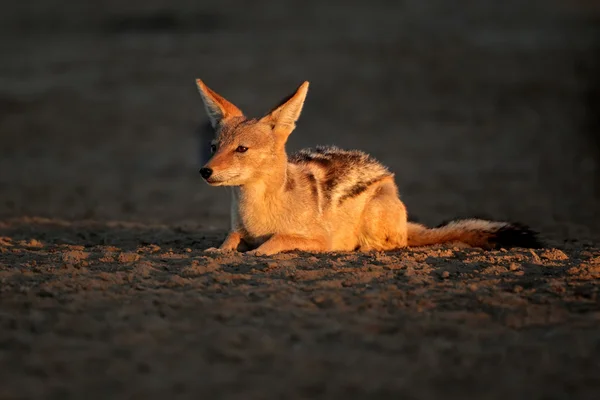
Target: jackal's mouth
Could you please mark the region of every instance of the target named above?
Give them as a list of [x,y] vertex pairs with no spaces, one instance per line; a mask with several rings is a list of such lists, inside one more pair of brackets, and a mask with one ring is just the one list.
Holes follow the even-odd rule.
[[210,185],[217,185],[223,182],[225,182],[224,181],[212,178],[205,179],[205,181]]
[[204,180],[210,185],[213,186],[227,186],[230,181],[235,179],[240,175],[235,175],[237,176],[228,177],[225,179],[220,178],[216,177],[210,177]]

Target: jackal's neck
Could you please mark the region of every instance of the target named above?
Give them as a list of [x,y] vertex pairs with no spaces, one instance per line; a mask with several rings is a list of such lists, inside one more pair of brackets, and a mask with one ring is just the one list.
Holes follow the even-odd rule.
[[278,157],[269,165],[268,170],[264,172],[260,178],[240,187],[240,201],[254,202],[257,201],[268,201],[272,198],[277,198],[281,197],[281,193],[286,190],[286,186],[290,180],[292,172],[289,167],[287,155],[285,153]]

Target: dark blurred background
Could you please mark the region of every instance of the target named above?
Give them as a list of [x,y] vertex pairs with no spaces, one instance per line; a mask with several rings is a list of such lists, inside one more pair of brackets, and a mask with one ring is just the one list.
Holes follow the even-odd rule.
[[301,120],[289,143],[290,150],[317,144],[330,144],[369,151],[395,171],[402,197],[412,218],[432,225],[450,217],[477,215],[527,222],[556,240],[597,241],[600,234],[599,177],[600,139],[600,7],[597,1],[448,0],[296,1],[111,1],[24,0],[4,3],[0,19],[0,217],[33,216],[70,219],[126,220],[225,229],[228,225],[228,196],[225,190],[207,187],[198,176],[202,132],[207,120],[193,80],[198,77],[252,116],[261,115],[305,80],[312,83]]

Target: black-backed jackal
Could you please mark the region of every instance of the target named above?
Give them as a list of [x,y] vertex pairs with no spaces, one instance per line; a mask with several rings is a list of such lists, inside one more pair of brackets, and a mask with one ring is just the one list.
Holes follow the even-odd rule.
[[389,250],[412,246],[421,246],[460,241],[468,245],[486,248],[507,247],[540,247],[535,233],[522,225],[476,219],[455,220],[437,228],[428,228],[419,224],[408,222],[406,209],[399,197],[393,174],[384,166],[367,154],[359,151],[348,151],[333,147],[314,147],[288,156],[284,147],[299,117],[310,85],[306,82],[265,116],[259,119],[247,119],[237,107],[197,80],[197,85],[216,136],[211,143],[212,157],[199,173],[211,186],[233,186],[231,230],[220,247],[209,251],[248,251],[252,254],[267,255],[289,250],[320,251],[352,251]]

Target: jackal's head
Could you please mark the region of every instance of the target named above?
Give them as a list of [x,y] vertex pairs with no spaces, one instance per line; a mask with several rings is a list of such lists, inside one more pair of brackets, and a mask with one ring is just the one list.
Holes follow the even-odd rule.
[[199,78],[196,82],[207,112],[210,121],[216,133],[216,137],[211,143],[212,157],[200,171],[201,176],[211,185],[218,186],[241,186],[253,181],[257,181],[272,174],[277,167],[284,167],[286,158],[284,145],[289,135],[295,127],[295,123],[300,115],[307,92],[309,83],[305,82],[290,96],[286,98],[277,106],[263,117],[258,119],[249,119],[245,117],[240,109],[206,86]]

